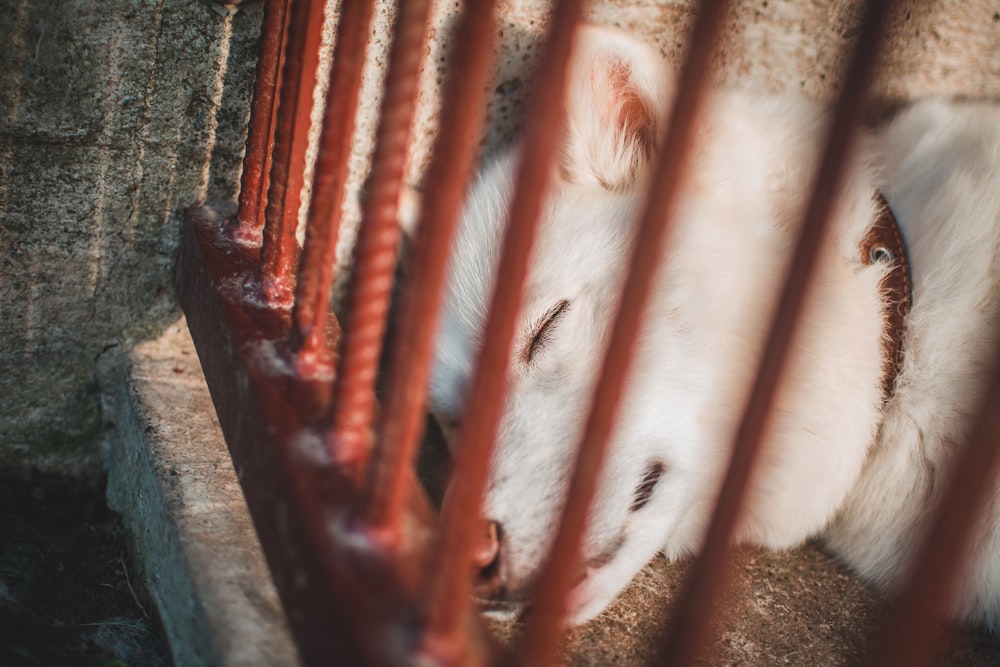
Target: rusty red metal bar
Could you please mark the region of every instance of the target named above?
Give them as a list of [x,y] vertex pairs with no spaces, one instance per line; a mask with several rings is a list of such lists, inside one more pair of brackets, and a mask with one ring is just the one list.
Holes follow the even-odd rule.
[[271,150],[273,146],[278,97],[276,93],[279,85],[287,32],[290,0],[268,0],[264,3],[261,39],[257,64],[237,214],[237,225],[229,231],[241,239],[255,244],[261,241],[268,184],[268,174],[271,163]]
[[357,108],[374,4],[374,0],[343,0],[340,9],[335,47],[313,180],[312,191],[292,316],[292,345],[295,350],[296,371],[303,377],[329,375],[333,369],[332,353],[327,344],[330,296],[333,281],[337,239],[342,216],[346,182]]
[[428,34],[430,0],[408,0],[399,5],[394,28],[394,38],[387,67],[386,84],[371,171],[369,197],[366,201],[354,251],[352,275],[344,319],[331,429],[326,436],[334,459],[345,465],[359,467],[367,461],[371,447],[371,429],[375,400],[375,380],[385,332],[400,237],[399,205],[417,100],[420,69]]
[[460,435],[453,476],[443,511],[436,570],[432,575],[428,625],[428,644],[461,657],[463,650],[463,631],[471,601],[470,568],[491,455],[505,396],[508,364],[531,253],[561,140],[563,105],[566,87],[565,75],[572,48],[574,31],[582,11],[582,0],[560,0],[554,10],[545,54],[535,83],[522,145],[530,148],[530,158],[519,159],[516,186],[509,214],[506,233],[497,272],[503,279],[496,282],[488,319]]
[[[416,625],[418,584],[425,571],[432,521],[430,506],[412,475],[401,482],[405,500],[400,517],[407,531],[392,551],[383,550],[354,518],[361,490],[354,477],[330,457],[321,428],[330,416],[329,394],[290,364],[286,346],[293,315],[283,303],[262,303],[252,286],[262,267],[256,247],[228,231],[220,215],[209,207],[189,210],[178,270],[178,290],[247,502],[305,665],[350,664],[404,664],[414,652],[420,636]],[[298,3],[288,41],[306,63],[305,68],[285,67],[283,76],[298,83],[282,91],[284,110],[277,131],[271,192],[281,191],[286,204],[299,196],[291,191],[301,186],[309,105],[315,74],[308,64],[318,52],[324,2]],[[272,208],[268,229],[273,254],[290,238],[294,244],[294,226],[287,223],[297,217],[297,203],[294,217],[289,208]],[[342,6],[340,32],[367,21],[350,14],[358,3],[349,1]],[[290,269],[279,262],[280,271],[263,276],[291,280]],[[328,178],[329,165],[320,162],[318,179]],[[250,162],[267,159],[256,152],[247,157]],[[368,31],[361,27],[353,36],[365,39]],[[296,34],[307,43],[295,45]],[[259,162],[249,166],[261,173]]]
[[718,600],[727,583],[726,562],[734,529],[743,511],[751,477],[768,429],[770,412],[793,341],[798,331],[799,315],[807,299],[819,250],[826,238],[832,211],[841,190],[853,139],[867,109],[867,94],[884,40],[891,2],[869,0],[860,33],[827,137],[821,162],[814,179],[813,190],[805,210],[802,228],[750,396],[738,429],[731,459],[702,551],[685,586],[676,620],[668,637],[662,661],[666,664],[694,664],[706,642]]
[[322,0],[292,0],[289,11],[287,45],[280,87],[261,250],[260,286],[263,298],[270,304],[291,305],[295,281],[292,273],[298,258],[296,235],[304,177],[310,120],[322,32],[325,4]]
[[998,357],[965,446],[956,461],[956,466],[942,502],[935,512],[935,519],[910,569],[908,576],[871,661],[873,665],[916,667],[936,663],[943,631],[942,620],[962,571],[962,564],[975,534],[975,530],[995,486],[1000,457],[1000,357]]
[[405,334],[397,338],[392,349],[389,380],[372,480],[371,497],[365,511],[374,528],[389,542],[399,538],[401,514],[406,501],[406,480],[412,473],[417,444],[422,431],[432,340],[441,301],[449,251],[482,129],[486,102],[483,93],[488,81],[493,58],[495,0],[477,0],[468,3],[456,29],[441,113],[441,130],[428,172],[427,188],[422,199],[410,273],[399,327]]
[[316,403],[314,387],[287,370],[273,343],[283,340],[291,322],[288,309],[249,303],[241,286],[256,270],[258,261],[252,248],[232,241],[222,231],[218,214],[208,208],[189,210],[178,270],[178,291],[247,503],[304,664],[309,665],[371,665],[404,664],[420,638],[412,620],[417,616],[418,575],[423,572],[432,523],[430,506],[413,479],[409,481],[404,520],[408,528],[406,539],[392,555],[380,549],[352,519],[360,491],[328,455],[319,425],[327,415],[327,407]]
[[557,650],[567,597],[574,580],[589,513],[610,435],[628,375],[644,312],[672,222],[674,208],[685,179],[685,163],[691,151],[696,119],[707,95],[713,56],[728,8],[727,0],[707,0],[701,3],[689,42],[688,53],[680,78],[660,159],[634,244],[628,273],[582,440],[566,504],[554,543],[541,577],[531,620],[526,629],[518,663],[532,667],[552,664]]

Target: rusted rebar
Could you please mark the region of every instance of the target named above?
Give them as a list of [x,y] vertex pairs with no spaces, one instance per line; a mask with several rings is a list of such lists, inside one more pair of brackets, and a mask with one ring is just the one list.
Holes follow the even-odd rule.
[[373,470],[370,501],[364,511],[374,529],[389,542],[398,537],[399,521],[408,492],[408,478],[412,473],[417,443],[422,431],[433,335],[440,306],[449,251],[482,129],[486,102],[483,92],[488,81],[493,58],[495,0],[477,0],[467,3],[456,28],[441,112],[440,134],[431,161],[426,190],[422,199],[413,255],[399,328],[404,334],[397,337],[392,348],[389,382],[379,437],[378,453]]
[[231,233],[242,240],[254,243],[260,243],[264,221],[264,211],[274,137],[279,85],[287,32],[290,0],[267,0],[264,4],[260,43],[251,108],[237,214],[237,224]]
[[343,0],[340,9],[333,62],[330,71],[323,121],[313,179],[312,192],[295,296],[291,337],[297,371],[302,378],[332,373],[332,354],[327,341],[327,324],[336,253],[336,246],[342,215],[346,181],[371,20],[374,9],[374,0]]
[[444,508],[429,602],[428,645],[458,655],[462,653],[463,632],[470,603],[470,567],[491,454],[506,392],[507,369],[530,258],[561,140],[567,66],[571,53],[574,31],[582,10],[582,0],[560,0],[554,9],[547,45],[528,108],[522,146],[530,148],[518,161],[516,184],[508,217],[506,233],[496,275],[504,277],[496,282],[489,314],[459,437],[455,467]]
[[542,571],[531,620],[526,629],[518,663],[532,667],[552,664],[558,645],[568,594],[575,579],[588,516],[611,432],[628,376],[644,312],[668,234],[672,227],[674,208],[685,179],[685,164],[691,151],[696,119],[707,95],[715,47],[728,9],[728,0],[705,0],[699,8],[670,116],[668,129],[656,169],[654,184],[649,193],[633,248],[628,273],[591,406],[566,502],[553,546]]
[[702,551],[684,588],[677,617],[668,636],[662,660],[664,664],[693,664],[706,643],[711,620],[718,606],[717,602],[727,583],[726,564],[733,532],[743,512],[751,478],[768,430],[771,409],[789,353],[799,329],[799,314],[808,297],[819,251],[827,237],[833,210],[842,187],[854,137],[867,109],[867,94],[877,64],[892,3],[881,0],[869,0],[860,33],[836,107],[805,212],[800,235],[753,385],[735,439],[732,456]]
[[321,0],[293,0],[289,10],[287,45],[280,88],[262,242],[260,283],[263,297],[270,305],[291,306],[295,281],[292,274],[297,258],[296,234],[304,177],[310,120],[323,23],[325,3]]
[[344,319],[331,429],[326,437],[334,459],[342,463],[360,464],[368,458],[371,445],[371,424],[373,415],[375,381],[390,302],[400,236],[399,207],[416,107],[420,69],[428,34],[430,0],[408,0],[399,5],[394,28],[394,37],[387,66],[386,83],[371,171],[368,198],[365,203],[353,256],[353,266]]

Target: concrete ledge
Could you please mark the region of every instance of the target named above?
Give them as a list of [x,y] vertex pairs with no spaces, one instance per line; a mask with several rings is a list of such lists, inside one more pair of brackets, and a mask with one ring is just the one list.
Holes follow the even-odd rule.
[[182,318],[157,339],[142,343],[127,352],[113,347],[100,358],[99,373],[105,401],[104,413],[111,427],[104,457],[109,470],[108,498],[110,506],[123,516],[137,564],[144,568],[144,580],[160,614],[176,666],[296,665],[300,663],[253,527],[215,413],[187,327]]

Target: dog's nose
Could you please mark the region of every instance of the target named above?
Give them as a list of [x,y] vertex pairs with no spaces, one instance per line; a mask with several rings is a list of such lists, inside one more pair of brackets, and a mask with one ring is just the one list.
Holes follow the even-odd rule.
[[476,576],[474,584],[474,592],[477,597],[486,598],[494,598],[502,592],[501,566],[500,568],[502,531],[501,526],[496,521],[484,520],[480,530],[479,538],[474,547],[473,554],[473,564],[476,569]]
[[498,523],[494,521],[484,520],[481,528],[478,542],[475,544],[473,554],[473,562],[476,567],[481,569],[489,567],[498,559],[500,542],[499,537],[500,532]]

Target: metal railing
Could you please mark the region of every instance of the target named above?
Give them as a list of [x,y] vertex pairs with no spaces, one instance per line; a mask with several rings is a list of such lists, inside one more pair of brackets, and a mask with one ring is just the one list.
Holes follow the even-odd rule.
[[[499,656],[471,605],[471,555],[492,445],[503,402],[504,379],[530,254],[556,151],[570,44],[584,4],[579,0],[557,1],[524,135],[534,156],[520,165],[500,261],[502,280],[493,299],[457,451],[450,500],[437,518],[413,471],[423,424],[427,379],[447,257],[484,123],[483,91],[492,67],[495,1],[468,2],[457,27],[442,101],[440,133],[432,155],[398,328],[389,356],[389,377],[381,410],[376,408],[375,389],[400,238],[398,210],[430,17],[429,0],[399,2],[370,179],[342,323],[329,310],[336,243],[373,0],[343,0],[303,248],[295,238],[325,3],[320,0],[267,0],[238,213],[227,218],[206,207],[191,209],[178,273],[181,298],[244,492],[305,664],[471,664],[510,660],[515,664],[552,665],[575,562],[657,262],[668,239],[672,214],[728,5],[725,0],[705,0],[697,14],[654,181],[644,208],[628,276],[558,532],[517,656]],[[670,628],[664,628],[663,664],[691,664],[705,644],[715,603],[726,585],[724,564],[790,346],[841,180],[851,139],[862,118],[891,3],[871,0],[835,111],[790,273],[742,422],[715,516]],[[926,659],[975,514],[967,509],[982,503],[996,463],[1000,423],[992,406],[1000,396],[1000,372],[995,374],[953,485],[871,664],[913,665]]]

